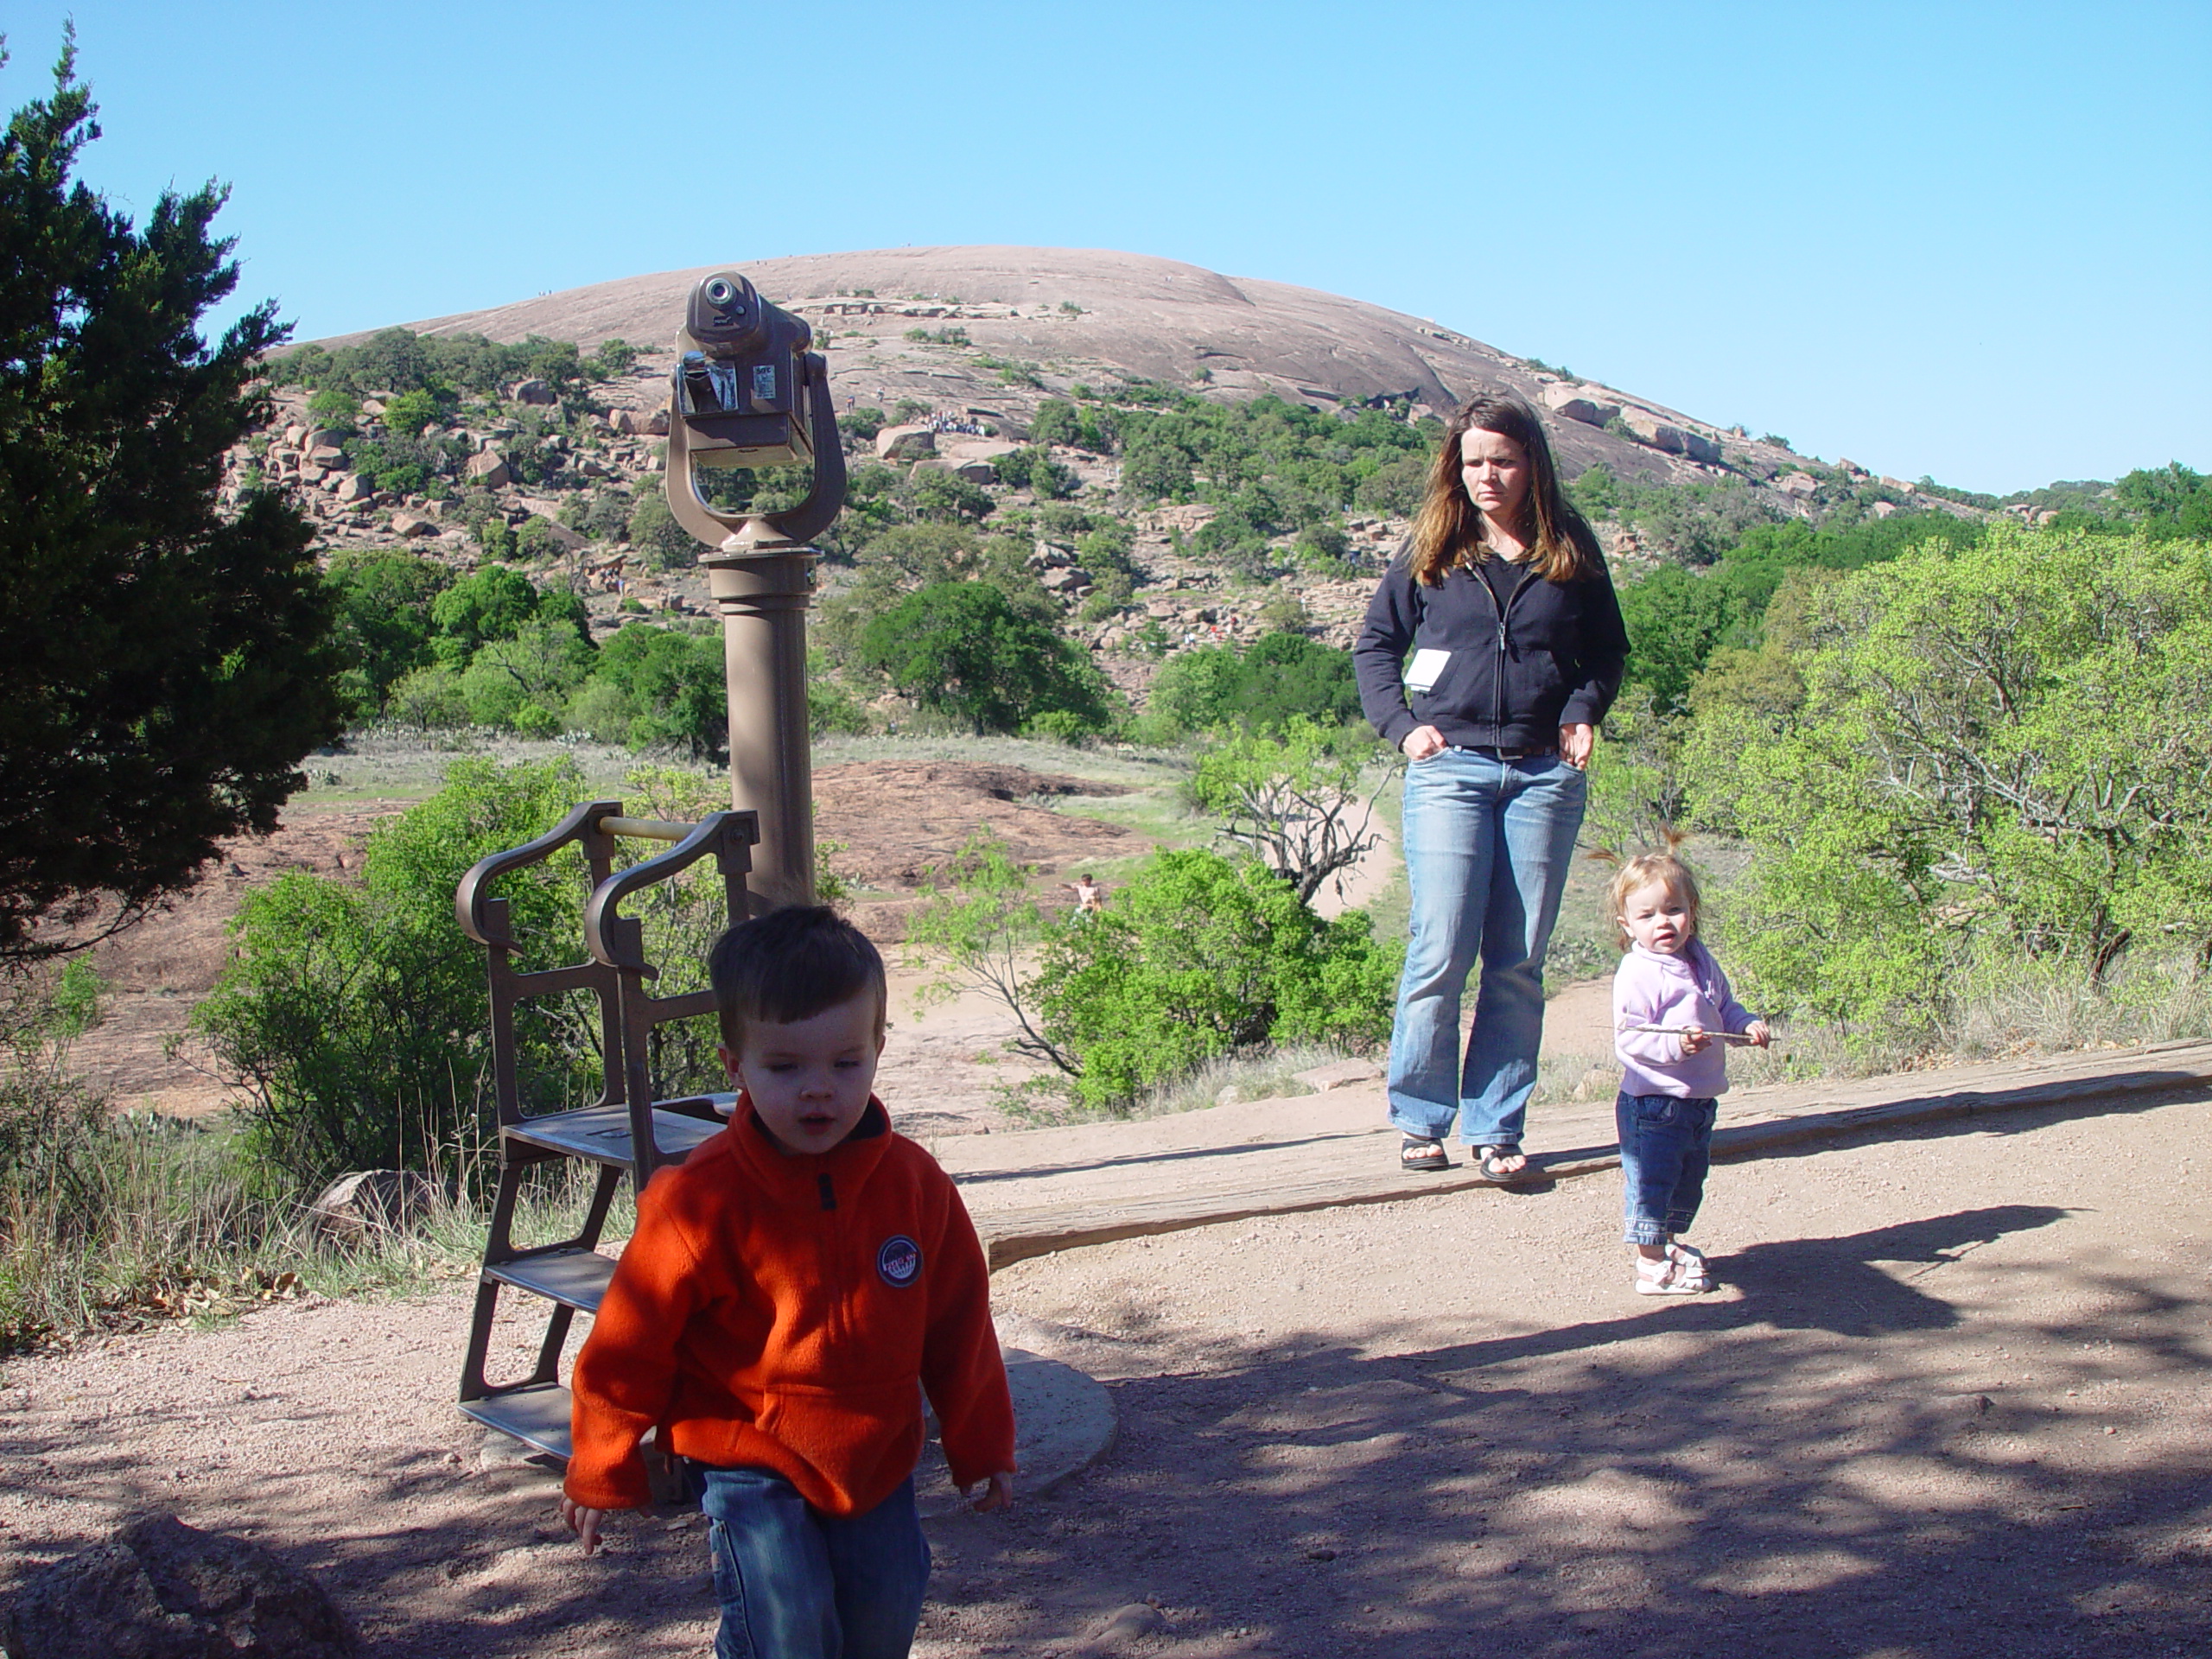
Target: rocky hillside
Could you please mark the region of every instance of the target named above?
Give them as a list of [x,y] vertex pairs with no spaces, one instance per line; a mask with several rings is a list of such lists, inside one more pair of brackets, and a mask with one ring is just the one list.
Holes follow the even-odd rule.
[[[1482,387],[1508,387],[1543,403],[1554,415],[1555,443],[1569,474],[1602,460],[1618,473],[1684,480],[1742,474],[1764,486],[1798,467],[1791,453],[1623,391],[1561,377],[1439,324],[1333,295],[1257,279],[1234,278],[1172,260],[1110,251],[1016,248],[923,248],[734,262],[769,297],[816,325],[842,409],[912,399],[1019,429],[1041,397],[1137,377],[1236,398],[1270,391],[1288,400],[1325,408],[1402,398],[1441,413]],[[614,336],[646,348],[667,348],[679,326],[687,290],[715,266],[599,283],[493,308],[408,323],[416,332],[516,340],[536,335],[589,346]],[[964,333],[972,347],[955,350],[906,337],[913,330]],[[1039,384],[1025,385],[988,359],[1013,363]]]
[[[1433,322],[1336,296],[1128,253],[1041,249],[934,247],[734,263],[766,295],[813,323],[841,411],[880,410],[904,421],[854,445],[856,463],[879,459],[911,482],[917,468],[941,468],[990,491],[995,505],[1026,509],[1043,499],[997,477],[1047,399],[1103,397],[1138,381],[1231,401],[1272,394],[1294,405],[1350,416],[1374,407],[1409,420],[1441,413],[1478,388],[1510,387],[1544,410],[1567,474],[1602,464],[1630,486],[1710,487],[1762,517],[1811,517],[1842,500],[1878,515],[1904,505],[1940,505],[1901,480],[1873,480],[1847,461],[1827,467],[1621,390],[1562,376]],[[256,468],[296,481],[330,550],[405,543],[460,567],[482,557],[487,513],[521,531],[532,575],[583,590],[600,628],[613,629],[623,611],[699,613],[705,590],[685,569],[661,569],[626,546],[620,506],[658,487],[674,334],[700,269],[622,279],[493,308],[405,324],[421,335],[570,341],[586,353],[611,338],[639,348],[626,371],[567,399],[537,381],[513,384],[449,416],[447,439],[468,455],[454,478],[420,492],[383,489],[350,467],[342,435],[316,427],[303,389],[287,390],[258,454],[238,456],[239,482]],[[1283,568],[1261,589],[1181,550],[1215,510],[1205,504],[1132,501],[1116,456],[1055,443],[1049,454],[1074,478],[1084,508],[1121,518],[1135,533],[1133,594],[1111,614],[1076,607],[1093,589],[1070,549],[1039,538],[1034,562],[1046,588],[1069,602],[1068,626],[1130,690],[1147,677],[1139,658],[1187,640],[1247,639],[1296,617],[1332,643],[1347,643],[1376,566],[1404,534],[1405,519],[1388,509],[1344,513],[1345,562],[1333,571]],[[1637,537],[1604,524],[1608,549],[1634,566]],[[371,338],[354,334],[318,343],[336,349]],[[372,394],[360,412],[372,424],[383,409]]]

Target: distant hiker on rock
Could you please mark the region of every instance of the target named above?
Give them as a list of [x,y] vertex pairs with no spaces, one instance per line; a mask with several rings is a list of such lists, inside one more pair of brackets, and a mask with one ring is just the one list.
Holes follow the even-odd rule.
[[1611,906],[1626,950],[1615,978],[1616,1050],[1624,1069],[1616,1107],[1624,1192],[1625,1240],[1637,1251],[1635,1289],[1644,1294],[1699,1294],[1712,1287],[1704,1255],[1678,1240],[1693,1223],[1700,1205],[1719,1094],[1726,1090],[1726,1045],[1730,1039],[1764,1048],[1770,1041],[1769,1027],[1735,1001],[1725,973],[1696,934],[1700,896],[1692,872],[1672,851],[1632,857],[1621,865],[1611,887]]
[[728,1072],[743,1089],[726,1130],[652,1179],[574,1374],[573,1452],[564,1487],[563,1516],[588,1554],[597,1547],[603,1512],[649,1501],[639,1440],[655,1425],[699,1485],[721,1616],[717,1659],[899,1659],[910,1651],[930,1573],[912,1478],[923,1441],[922,1389],[936,1410],[954,1481],[985,1486],[974,1508],[998,1510],[1012,1502],[1014,1427],[1007,1377],[991,1321],[986,1258],[955,1186],[927,1152],[895,1133],[871,1090],[885,1036],[887,992],[882,959],[863,935],[823,906],[782,909],[730,928],[709,953]]
[[[1409,762],[1403,798],[1403,851],[1411,893],[1411,938],[1397,997],[1387,1083],[1390,1119],[1402,1131],[1402,1166],[1417,1171],[1449,1167],[1442,1141],[1455,1119],[1488,1179],[1510,1183],[1529,1168],[1521,1146],[1543,1027],[1542,966],[1584,810],[1586,768],[1596,733],[1622,682],[1628,639],[1596,537],[1564,496],[1539,417],[1519,397],[1484,393],[1453,415],[1408,543],[1376,588],[1354,650],[1363,710],[1379,734],[1402,749]],[[1473,1030],[1462,1060],[1459,1044],[1461,996],[1478,961],[1481,967]]]

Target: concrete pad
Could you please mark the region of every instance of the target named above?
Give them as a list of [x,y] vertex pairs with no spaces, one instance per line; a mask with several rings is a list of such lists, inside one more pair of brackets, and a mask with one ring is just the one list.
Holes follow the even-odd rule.
[[[1073,1367],[1019,1348],[1005,1347],[1003,1352],[1016,1420],[1017,1500],[1039,1495],[1093,1464],[1111,1448],[1119,1426],[1112,1396],[1103,1386]],[[925,1518],[956,1512],[963,1502],[950,1479],[931,1417],[931,1432],[916,1475],[917,1498]]]

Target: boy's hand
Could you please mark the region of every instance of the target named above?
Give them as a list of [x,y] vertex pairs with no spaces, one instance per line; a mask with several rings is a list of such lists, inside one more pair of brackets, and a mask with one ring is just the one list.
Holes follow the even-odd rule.
[[1685,1056],[1695,1054],[1708,1047],[1712,1040],[1708,1033],[1700,1026],[1692,1026],[1684,1029],[1681,1037],[1682,1051]]
[[1752,1046],[1762,1048],[1769,1046],[1770,1042],[1770,1030],[1764,1020],[1755,1020],[1747,1027],[1745,1033]]
[[1001,1471],[990,1474],[980,1495],[969,1499],[970,1507],[976,1513],[986,1513],[1009,1508],[1014,1501],[1014,1475],[1012,1471]]
[[575,1535],[588,1557],[594,1553],[600,1543],[600,1527],[605,1511],[581,1505],[564,1496],[562,1500],[562,1510],[564,1522]]

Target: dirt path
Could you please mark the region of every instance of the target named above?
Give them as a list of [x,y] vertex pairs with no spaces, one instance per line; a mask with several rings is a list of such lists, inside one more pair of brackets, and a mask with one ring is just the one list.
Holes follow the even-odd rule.
[[[920,1655],[1064,1654],[1114,1607],[1156,1597],[1166,1624],[1133,1650],[1165,1656],[1769,1655],[1912,1659],[2196,1654],[2212,1593],[2211,1101],[2094,1110],[2086,1104],[1813,1148],[1718,1172],[1699,1236],[1727,1289],[1696,1302],[1637,1298],[1627,1287],[1612,1181],[1276,1218],[1023,1262],[995,1281],[1001,1317],[1018,1338],[1113,1381],[1123,1430],[1106,1463],[1011,1516],[932,1522],[938,1566]],[[450,1402],[466,1311],[460,1291],[418,1302],[279,1306],[207,1332],[176,1327],[7,1366],[0,1407],[0,1588],[146,1505],[252,1535],[321,1574],[362,1621],[372,1659],[699,1654],[712,1618],[698,1535],[673,1511],[626,1520],[608,1559],[585,1563],[556,1535],[547,1479],[527,1465],[486,1467]]]

